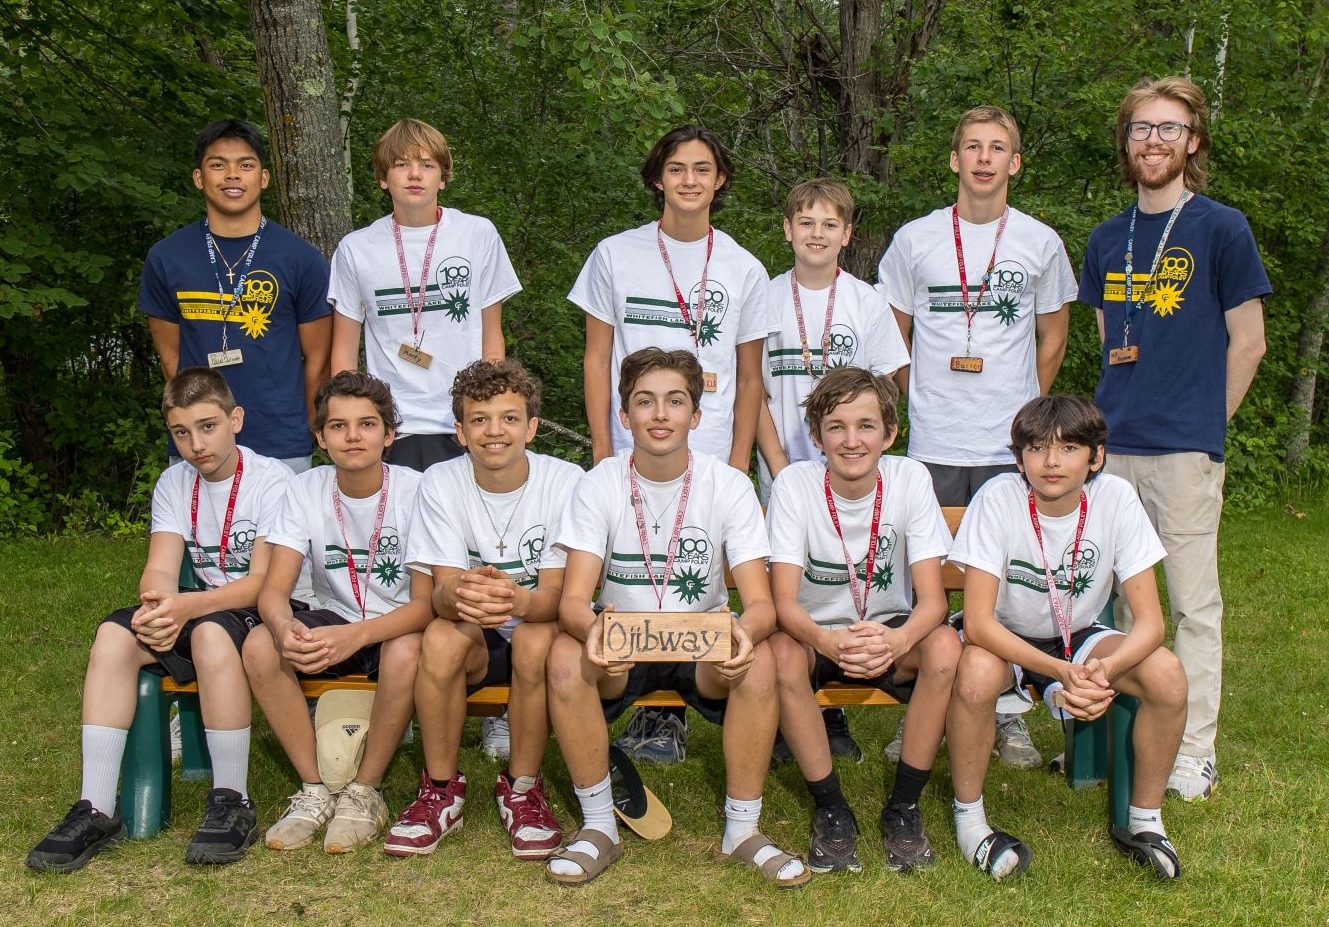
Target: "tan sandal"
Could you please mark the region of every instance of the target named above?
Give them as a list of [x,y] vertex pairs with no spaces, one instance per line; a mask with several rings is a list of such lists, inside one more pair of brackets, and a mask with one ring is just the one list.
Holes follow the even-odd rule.
[[[789,889],[800,887],[806,884],[812,878],[812,872],[800,856],[781,851],[770,838],[760,833],[756,833],[741,841],[728,855],[719,850],[718,856],[725,861],[738,863],[757,868],[764,878],[775,883],[778,888]],[[779,872],[786,865],[794,860],[803,863],[802,872],[797,876],[786,879],[779,879]],[[756,853],[769,846],[776,847],[778,852],[759,866],[755,863]]]
[[[575,833],[569,840],[566,846],[549,857],[547,861],[564,860],[572,863],[583,869],[581,874],[567,875],[553,872],[546,866],[546,876],[556,883],[572,885],[584,884],[594,880],[622,856],[623,848],[621,842],[615,843],[601,831],[590,828],[583,828]],[[580,841],[590,842],[595,848],[598,855],[594,857],[582,851],[571,851],[568,847]]]

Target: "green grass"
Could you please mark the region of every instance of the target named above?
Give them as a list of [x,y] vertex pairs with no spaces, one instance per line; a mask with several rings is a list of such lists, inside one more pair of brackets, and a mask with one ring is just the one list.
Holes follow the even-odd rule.
[[[1230,516],[1225,522],[1222,546],[1227,652],[1218,793],[1202,806],[1169,800],[1164,814],[1186,871],[1180,884],[1161,885],[1114,853],[1105,835],[1105,790],[1071,791],[1050,774],[994,768],[986,792],[992,821],[1027,840],[1036,854],[1031,872],[1009,885],[994,885],[958,858],[948,815],[949,781],[943,752],[923,808],[941,862],[930,871],[904,878],[884,870],[875,824],[887,774],[878,752],[898,721],[900,709],[854,711],[850,723],[870,758],[840,771],[863,827],[861,876],[818,877],[802,892],[777,893],[752,874],[723,866],[710,858],[721,831],[722,769],[717,731],[693,716],[688,762],[674,768],[644,768],[645,779],[674,812],[675,829],[665,840],[650,845],[629,836],[626,856],[603,880],[575,890],[546,883],[539,866],[510,858],[491,795],[497,767],[477,749],[477,723],[470,720],[462,758],[471,786],[466,828],[431,858],[398,862],[372,850],[330,859],[315,848],[283,856],[257,848],[240,864],[211,870],[184,865],[183,850],[200,815],[207,783],[175,782],[175,824],[156,839],[132,842],[71,876],[36,875],[23,868],[23,855],[78,795],[79,695],[88,642],[100,616],[131,599],[145,545],[104,540],[11,543],[2,548],[7,594],[0,611],[0,636],[10,673],[0,680],[0,843],[0,896],[7,900],[6,924],[476,924],[757,924],[1062,925],[1179,924],[1329,925],[1329,661],[1325,555],[1329,513],[1318,503],[1303,520],[1281,510]],[[806,850],[809,803],[794,766],[783,766],[769,777],[762,828],[791,850]],[[278,815],[295,783],[275,740],[257,723],[250,785],[264,823]],[[385,785],[389,804],[396,812],[412,796],[421,756],[417,744],[402,751]],[[545,762],[555,808],[565,826],[575,825],[575,800],[554,746]],[[1059,729],[1039,710],[1031,724],[1036,743],[1047,756],[1059,751]]]

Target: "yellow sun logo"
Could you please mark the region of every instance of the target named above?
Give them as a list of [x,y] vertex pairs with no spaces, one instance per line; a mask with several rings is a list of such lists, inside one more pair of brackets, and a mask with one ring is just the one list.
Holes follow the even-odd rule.
[[255,303],[243,308],[237,319],[243,332],[252,339],[257,339],[266,334],[270,323],[270,312],[264,309],[260,304]]
[[1182,304],[1182,288],[1173,283],[1160,283],[1151,290],[1147,297],[1153,308],[1154,313],[1161,317],[1171,316]]

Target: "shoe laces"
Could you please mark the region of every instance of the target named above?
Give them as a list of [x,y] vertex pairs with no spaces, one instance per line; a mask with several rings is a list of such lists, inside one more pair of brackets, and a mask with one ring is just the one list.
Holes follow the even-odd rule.
[[85,805],[81,802],[71,807],[59,824],[52,831],[50,836],[62,838],[73,838],[86,826],[93,823],[96,810],[89,804]]
[[283,817],[297,815],[302,817],[317,818],[330,799],[315,792],[309,792],[302,788],[289,797],[287,809]]
[[1024,741],[1030,741],[1030,737],[1026,723],[1022,716],[1017,715],[999,722],[998,727],[1001,734],[1007,741],[1017,740]]
[[503,715],[486,719],[486,727],[485,736],[488,738],[506,739],[510,737],[510,728],[508,716],[505,714]]
[[658,720],[654,727],[648,733],[644,734],[642,739],[643,745],[652,744],[667,747],[686,736],[686,727],[683,721],[674,715],[666,715]]
[[921,811],[917,803],[906,804],[894,804],[888,805],[884,812],[883,817],[895,825],[894,830],[897,836],[910,835],[908,836],[922,835],[922,822]]
[[623,737],[630,739],[641,740],[654,735],[654,727],[651,714],[647,709],[639,709],[632,714]]
[[858,831],[856,819],[851,809],[846,806],[818,809],[816,813],[818,819],[826,823],[822,833],[827,840],[839,843],[850,840]]
[[1206,757],[1200,757],[1184,754],[1178,754],[1174,766],[1174,772],[1187,777],[1207,777],[1210,773],[1209,762]]
[[353,784],[348,786],[339,793],[338,802],[338,810],[342,810],[343,803],[349,806],[346,810],[353,812],[365,817],[373,817],[373,799],[376,794],[375,790],[368,787],[354,789]]
[[426,825],[432,822],[437,822],[441,815],[441,811],[452,803],[452,796],[448,793],[448,789],[435,786],[431,783],[421,787],[416,800],[402,811],[398,819],[399,823],[406,823]]
[[849,736],[849,729],[846,715],[842,709],[837,709],[827,712],[823,715],[825,730],[829,736]]
[[528,826],[544,830],[555,830],[553,813],[541,788],[538,784],[525,792],[510,791],[505,802],[512,816],[512,828],[514,832]]
[[223,801],[210,801],[206,805],[202,822],[200,826],[200,830],[225,830],[231,827],[239,810],[243,807],[242,802],[225,800]]

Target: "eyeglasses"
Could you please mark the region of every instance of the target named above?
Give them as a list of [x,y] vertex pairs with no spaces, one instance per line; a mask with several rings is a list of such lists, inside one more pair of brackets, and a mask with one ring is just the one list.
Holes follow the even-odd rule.
[[1184,130],[1193,130],[1191,126],[1178,122],[1173,121],[1158,123],[1136,121],[1127,123],[1126,130],[1128,137],[1135,141],[1145,141],[1149,139],[1152,133],[1156,130],[1161,141],[1170,142],[1180,139]]

